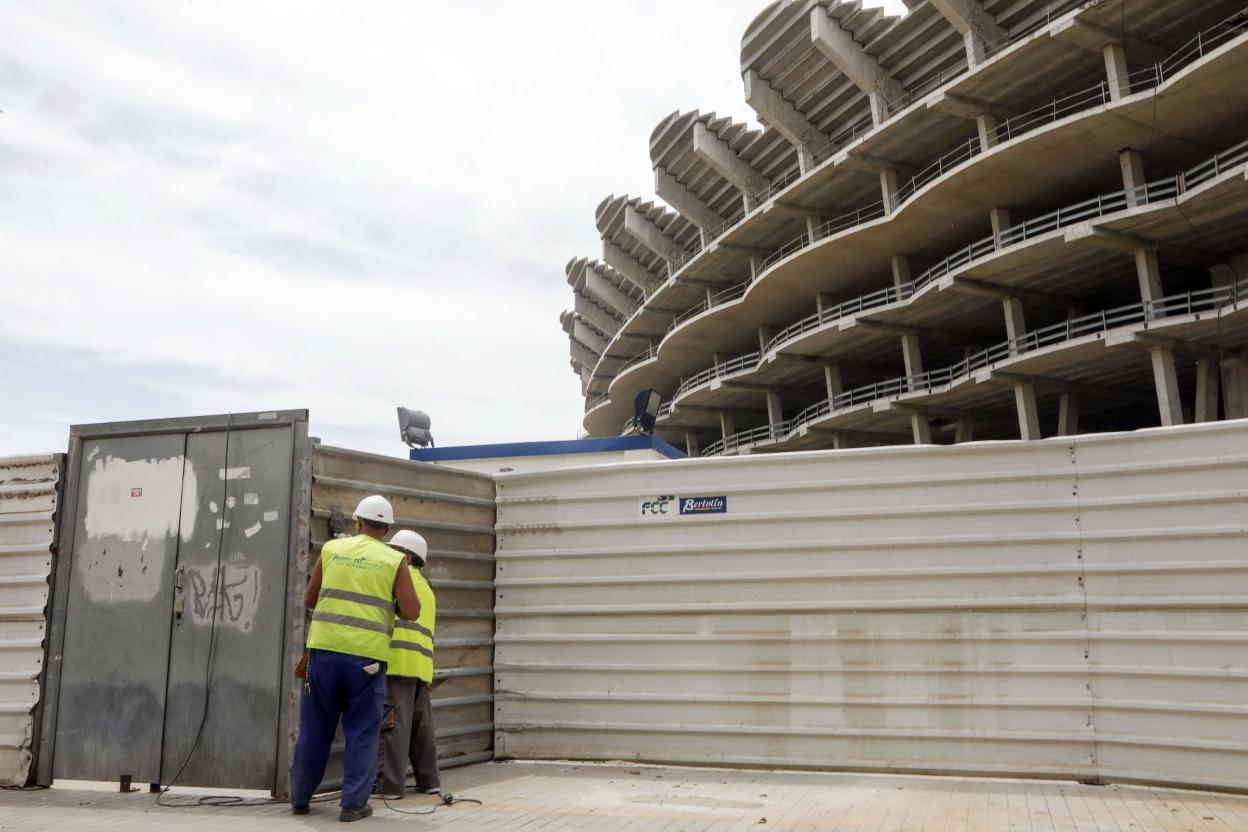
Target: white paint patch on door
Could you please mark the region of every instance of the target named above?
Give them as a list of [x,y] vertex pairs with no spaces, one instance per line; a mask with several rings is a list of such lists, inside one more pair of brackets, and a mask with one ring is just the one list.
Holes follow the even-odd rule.
[[127,460],[108,456],[95,460],[89,473],[87,487],[87,507],[84,523],[88,537],[114,536],[125,542],[167,537],[175,533],[180,522],[185,540],[191,537],[198,509],[197,482],[193,467],[185,465],[183,456],[160,459]]
[[182,456],[159,459],[126,460],[107,455],[93,460],[87,476],[84,524],[86,536],[76,556],[84,590],[92,601],[109,602],[147,601],[157,597],[163,586],[165,564],[170,558],[172,540],[181,528],[184,541],[191,538],[198,509],[198,485],[193,466],[185,465]]

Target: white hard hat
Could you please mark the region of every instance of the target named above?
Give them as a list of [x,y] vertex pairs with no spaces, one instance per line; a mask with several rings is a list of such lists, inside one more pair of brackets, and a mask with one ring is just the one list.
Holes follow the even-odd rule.
[[362,499],[356,508],[353,516],[357,519],[388,526],[394,524],[394,516],[392,506],[387,499],[379,495],[372,495]]
[[422,567],[426,562],[428,551],[427,541],[418,532],[407,530],[400,530],[393,535],[389,542],[390,546],[411,555],[417,566]]

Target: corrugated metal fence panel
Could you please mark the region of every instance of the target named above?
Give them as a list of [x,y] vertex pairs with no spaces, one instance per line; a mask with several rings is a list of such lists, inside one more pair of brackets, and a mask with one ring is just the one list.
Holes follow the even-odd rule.
[[1248,421],[1221,425],[1152,432],[1144,442],[1125,435],[1077,444],[1078,497],[1087,587],[1098,765],[1104,778],[1194,783],[1239,788],[1248,787]]
[[435,679],[432,691],[440,765],[449,766],[493,759],[493,607],[495,492],[493,480],[487,476],[433,465],[317,445],[313,452],[312,543],[314,553],[328,537],[331,511],[336,508],[348,519],[360,498],[376,492],[387,496],[395,507],[396,529],[407,528],[420,532],[429,542],[430,554],[425,574],[436,594],[438,610],[435,645]]
[[64,464],[59,454],[0,458],[0,785],[25,785],[32,761],[33,715],[39,699],[39,681],[43,666],[43,647],[49,576],[52,564],[59,482]]
[[[496,681],[498,757],[650,760],[689,763],[1005,774],[1080,778],[1115,777],[1226,785],[1244,782],[1242,767],[1223,758],[1244,750],[1242,696],[1248,550],[1245,544],[1244,458],[1190,470],[1186,459],[1220,460],[1246,445],[1248,424],[1225,423],[1178,430],[1028,443],[987,443],[948,448],[895,448],[653,463],[507,476],[499,479]],[[724,514],[642,516],[642,502],[664,495],[727,498]],[[1100,698],[1112,698],[1113,717],[1098,711]],[[1177,657],[1180,644],[1200,655]]]

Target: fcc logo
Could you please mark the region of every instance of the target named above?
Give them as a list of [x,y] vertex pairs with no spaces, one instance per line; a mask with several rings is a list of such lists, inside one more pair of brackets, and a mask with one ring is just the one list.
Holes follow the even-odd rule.
[[673,495],[664,495],[640,501],[640,512],[642,517],[657,517],[670,516],[676,514],[676,507],[677,497]]

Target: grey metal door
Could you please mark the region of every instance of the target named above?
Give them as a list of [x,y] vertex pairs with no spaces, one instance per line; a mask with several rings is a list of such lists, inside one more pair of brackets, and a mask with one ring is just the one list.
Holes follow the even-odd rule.
[[161,783],[169,783],[185,765],[177,781],[182,784],[272,789],[274,781],[289,538],[292,438],[289,429],[232,431],[228,437],[222,432],[189,435],[186,459],[201,485],[196,494],[197,509],[184,512],[183,540],[175,580],[181,615],[175,609],[170,646]]
[[54,736],[50,777],[113,780],[129,774],[136,782],[274,789],[285,781],[279,773],[285,753],[281,739],[287,601],[291,587],[292,484],[307,425],[265,424],[261,416],[228,418],[225,425],[162,425],[166,431],[126,437],[83,437],[77,451],[80,471],[69,509],[73,514],[67,576],[60,575],[51,642],[48,694],[56,700],[45,720],[45,736]]
[[184,434],[106,438],[86,443],[77,485],[78,509],[74,518],[68,594],[62,605],[67,611],[55,739],[55,777],[107,780],[130,774],[138,781],[159,779],[174,571],[176,562],[184,475]]

